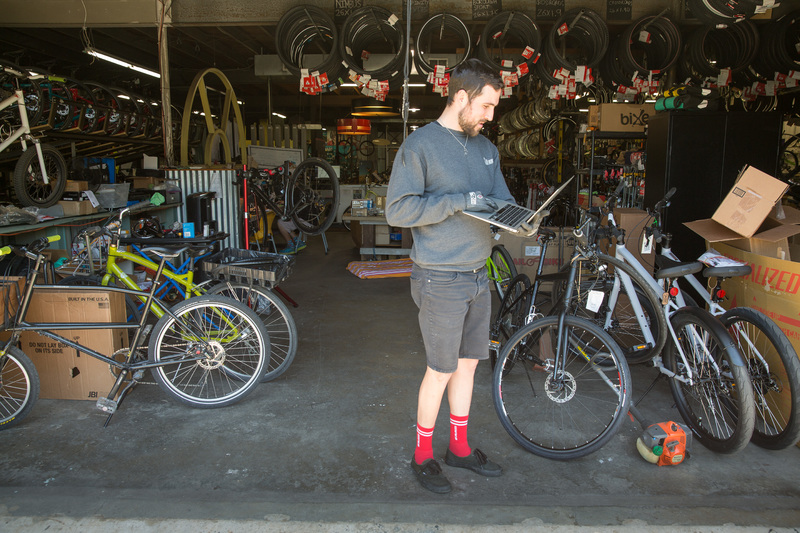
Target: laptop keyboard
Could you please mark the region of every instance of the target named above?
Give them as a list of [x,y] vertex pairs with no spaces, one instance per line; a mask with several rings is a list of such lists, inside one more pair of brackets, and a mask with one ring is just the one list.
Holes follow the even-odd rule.
[[489,218],[490,221],[495,221],[513,227],[517,227],[521,222],[526,221],[530,214],[530,210],[520,206],[512,204],[506,204],[491,216]]

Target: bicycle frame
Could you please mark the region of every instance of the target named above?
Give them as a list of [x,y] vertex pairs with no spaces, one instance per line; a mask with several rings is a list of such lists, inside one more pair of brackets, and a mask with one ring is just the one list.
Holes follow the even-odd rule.
[[263,189],[260,185],[251,184],[253,188],[248,188],[261,203],[274,212],[280,217],[285,220],[290,219],[297,209],[289,194],[292,189],[289,185],[291,177],[288,168],[288,164],[283,164],[281,172],[264,176],[260,173],[256,175],[268,182],[269,187],[274,190],[279,189],[274,181],[280,176],[282,187],[283,208],[281,209],[278,202],[273,200]]
[[[107,287],[113,278],[120,280],[133,294],[143,301],[142,290],[133,278],[123,271],[121,267],[117,264],[117,260],[127,260],[155,271],[159,268],[159,264],[136,253],[120,250],[117,244],[112,243],[109,247],[108,258],[105,271],[102,278],[102,285]],[[194,270],[188,269],[184,274],[178,274],[163,267],[161,275],[177,287],[179,286],[184,288],[183,298],[187,298],[203,294],[194,282]],[[158,303],[157,299],[151,309],[152,313],[159,318],[165,314],[166,307]]]
[[[672,340],[685,367],[687,377],[683,378],[666,369],[662,364],[660,355],[656,355],[653,360],[655,366],[669,377],[694,385],[694,378],[691,368],[671,323],[670,318],[673,313],[686,304],[679,291],[676,299],[662,297],[662,310],[665,314],[667,326]],[[665,289],[641,264],[626,247],[623,239],[618,239],[615,249],[615,257],[631,266],[648,284],[658,294],[666,294]],[[615,280],[609,301],[609,308],[614,310],[619,294],[619,279],[624,284],[629,294],[634,294],[632,282],[625,272],[619,272],[620,276],[615,276]],[[646,320],[638,298],[629,298],[639,325],[646,339],[653,339],[651,330]],[[616,223],[612,212],[608,212],[608,219],[609,227],[616,227]],[[708,361],[718,370],[716,363],[707,351]],[[606,318],[605,327],[609,327],[611,318],[610,312]],[[741,365],[745,365],[743,361],[733,361]],[[697,344],[703,346],[706,351],[705,345],[702,341]],[[692,335],[699,335],[694,331]]]

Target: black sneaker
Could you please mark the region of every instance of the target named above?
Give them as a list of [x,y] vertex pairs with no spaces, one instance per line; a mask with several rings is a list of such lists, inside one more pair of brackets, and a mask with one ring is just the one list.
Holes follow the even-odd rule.
[[412,456],[411,466],[422,486],[432,492],[442,494],[450,492],[452,488],[449,482],[443,473],[441,467],[435,459],[431,459],[424,461],[420,466]]
[[475,447],[468,456],[464,457],[457,456],[448,449],[445,460],[446,464],[450,466],[469,469],[481,475],[489,477],[496,477],[502,475],[502,468],[498,465],[488,460],[487,455]]

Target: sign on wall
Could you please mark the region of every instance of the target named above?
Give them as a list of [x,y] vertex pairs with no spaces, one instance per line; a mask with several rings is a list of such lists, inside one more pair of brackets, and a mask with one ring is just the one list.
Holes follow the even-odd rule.
[[565,10],[565,0],[536,0],[536,20],[555,20],[562,16]]
[[350,14],[355,10],[363,6],[363,0],[334,0],[334,21],[338,24],[343,23]]
[[498,14],[502,9],[501,0],[472,0],[472,20],[488,20]]
[[632,4],[633,0],[607,0],[606,20],[625,21],[630,21],[632,18]]

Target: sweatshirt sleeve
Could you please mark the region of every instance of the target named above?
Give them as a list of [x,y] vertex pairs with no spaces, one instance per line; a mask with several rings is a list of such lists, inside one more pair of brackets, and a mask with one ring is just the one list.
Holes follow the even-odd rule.
[[466,206],[466,199],[462,193],[432,196],[425,193],[425,170],[423,161],[415,151],[404,144],[399,150],[393,165],[387,193],[386,218],[390,226],[407,227],[423,226],[440,222],[459,211],[463,211]]

